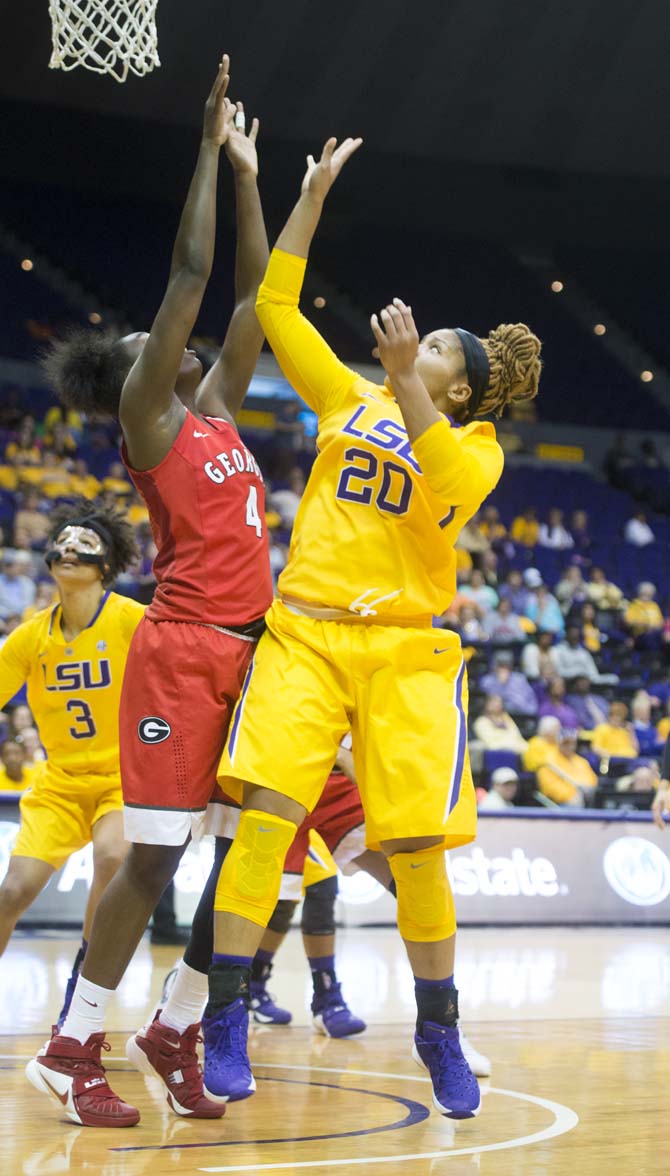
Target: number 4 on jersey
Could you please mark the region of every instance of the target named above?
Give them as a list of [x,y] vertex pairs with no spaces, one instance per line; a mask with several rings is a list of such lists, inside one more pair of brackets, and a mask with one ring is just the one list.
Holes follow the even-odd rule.
[[255,528],[258,537],[262,537],[262,520],[258,512],[258,494],[256,486],[252,485],[249,488],[249,492],[246,505],[246,525]]

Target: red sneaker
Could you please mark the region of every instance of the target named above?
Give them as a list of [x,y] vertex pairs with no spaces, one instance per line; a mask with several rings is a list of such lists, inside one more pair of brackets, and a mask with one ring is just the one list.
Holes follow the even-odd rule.
[[181,1034],[176,1030],[159,1022],[160,1008],[150,1024],[128,1039],[126,1046],[126,1055],[133,1065],[144,1074],[159,1077],[167,1087],[167,1103],[175,1113],[182,1116],[205,1119],[221,1118],[225,1113],[225,1105],[212,1102],[204,1095],[202,1070],[197,1057],[196,1046],[202,1039],[199,1035],[200,1023],[195,1023]]
[[104,1038],[104,1032],[91,1035],[83,1045],[75,1039],[55,1034],[26,1068],[26,1075],[35,1088],[48,1094],[61,1105],[69,1119],[80,1125],[99,1127],[128,1127],[136,1125],[141,1117],[138,1110],[122,1101],[109,1087],[101,1061],[101,1050],[111,1048]]

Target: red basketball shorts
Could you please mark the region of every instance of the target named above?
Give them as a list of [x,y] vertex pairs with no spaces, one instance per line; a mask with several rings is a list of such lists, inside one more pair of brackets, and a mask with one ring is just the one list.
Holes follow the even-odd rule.
[[125,833],[127,841],[160,845],[181,845],[190,834],[196,839],[201,835],[208,803],[215,790],[217,769],[227,735],[229,722],[256,644],[202,624],[152,621],[144,617],[137,628],[130,644],[120,703],[120,751]]
[[302,878],[305,860],[309,847],[309,831],[314,828],[320,835],[340,868],[344,869],[352,859],[363,853],[365,849],[365,818],[357,786],[343,773],[334,770],[329,776],[323,792],[315,808],[305,819],[299,828],[286,857],[280,895],[282,899],[300,900],[302,890]]

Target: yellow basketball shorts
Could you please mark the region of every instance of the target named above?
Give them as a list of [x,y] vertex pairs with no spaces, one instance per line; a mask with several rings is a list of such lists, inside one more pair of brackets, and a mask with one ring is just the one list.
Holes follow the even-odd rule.
[[442,835],[447,849],[473,840],[476,832],[476,805],[467,749],[467,678],[458,636],[442,630],[316,620],[292,612],[276,600],[266,618],[268,627],[255,652],[231,725],[228,742],[220,763],[218,780],[225,792],[241,801],[243,781],[281,792],[311,811],[316,805],[344,734],[351,729],[355,767],[366,819],[366,844],[373,849],[388,839]]
[[11,854],[34,858],[59,869],[71,854],[81,849],[92,840],[92,828],[101,817],[112,811],[123,811],[120,775],[71,775],[47,761],[43,765],[32,787],[22,794],[20,802],[21,821],[19,833]]

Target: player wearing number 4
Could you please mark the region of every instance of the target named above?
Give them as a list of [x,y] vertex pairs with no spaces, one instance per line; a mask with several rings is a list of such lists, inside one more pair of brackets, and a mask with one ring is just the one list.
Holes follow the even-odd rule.
[[287,379],[319,417],[318,454],[295,521],[289,559],[232,723],[218,782],[244,805],[238,832],[221,871],[215,901],[218,923],[205,1018],[205,1090],[221,1100],[246,1077],[250,1094],[253,1082],[243,1042],[250,964],[277,899],[284,857],[304,814],[314,808],[344,731],[352,727],[354,761],[366,820],[366,845],[385,852],[397,886],[398,922],[416,979],[417,1019],[414,1056],[431,1071],[436,1107],[455,1119],[478,1113],[481,1094],[459,1044],[457,994],[453,984],[456,921],[443,850],[473,840],[477,815],[466,745],[466,676],[458,637],[431,627],[432,615],[444,612],[455,594],[456,536],[499,480],[504,460],[492,424],[476,420],[482,413],[499,413],[509,401],[537,395],[540,343],[524,324],[500,326],[482,341],[463,329],[439,329],[419,340],[410,309],[397,299],[371,322],[386,375],[384,385],[372,384],[341,363],[297,308],[309,249],[329,187],[361,141],[348,139],[339,148],[329,139],[317,164],[310,156],[300,198],[277,242],[259,293],[256,312]]
[[[206,107],[200,153],[177,235],[167,290],[150,332],[114,341],[85,331],[57,347],[51,364],[52,376],[64,402],[81,409],[118,414],[124,437],[123,458],[149,510],[157,552],[154,568],[158,588],[131,645],[120,704],[119,725],[125,832],[132,848],[99,907],[69,1012],[60,1032],[27,1067],[30,1080],[61,1103],[70,1119],[89,1126],[133,1126],[140,1115],[108,1087],[101,1061],[106,1008],[137,946],[153,908],[175,870],[188,841],[201,831],[230,717],[272,596],[261,473],[240,438],[233,419],[246,393],[263,340],[255,312],[256,293],[269,256],[257,183],[256,120],[246,136],[242,108],[227,101],[228,59],[224,58]],[[220,356],[205,378],[195,352],[185,350],[199,311],[213,262],[219,153],[224,145],[235,176],[237,217],[236,305]],[[149,1064],[168,1084],[170,1105],[180,1115],[218,1119],[225,1109],[204,1097],[196,1051],[200,1014],[208,980],[189,969],[181,976],[177,1016],[157,1019]]]
[[84,923],[82,948],[74,966],[74,978],[86,946],[94,913],[103,892],[120,865],[128,848],[123,835],[121,782],[119,770],[118,715],[120,693],[129,644],[145,609],[139,603],[111,592],[108,586],[137,554],[131,528],[116,513],[82,500],[81,504],[62,508],[54,514],[46,560],[58,587],[59,603],[38,613],[11,633],[0,652],[0,707],[27,681],[29,702],[48,758],[39,768],[34,784],[21,797],[21,824],[5,879],[0,889],[0,953],[4,950],[17,921],[70,855],[92,841],[94,872]]

